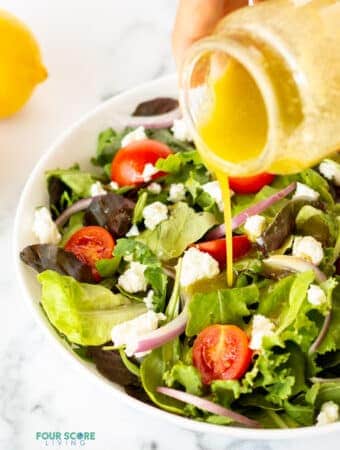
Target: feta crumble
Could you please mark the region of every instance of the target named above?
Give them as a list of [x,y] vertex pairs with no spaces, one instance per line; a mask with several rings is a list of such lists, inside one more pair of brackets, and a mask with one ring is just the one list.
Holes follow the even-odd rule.
[[321,243],[311,236],[306,236],[302,237],[297,235],[294,239],[292,251],[293,256],[301,258],[314,264],[315,265],[319,265],[322,260],[324,256],[323,248]]
[[103,187],[101,183],[102,182],[96,181],[98,182],[93,183],[90,188],[90,193],[91,197],[103,195],[106,195],[107,193],[107,192]]
[[292,198],[294,199],[303,198],[310,199],[308,200],[314,201],[318,199],[319,197],[319,193],[313,189],[303,183],[297,182],[297,186],[294,194]]
[[326,425],[332,423],[333,423],[339,420],[339,407],[335,402],[331,401],[326,401],[328,402],[323,403],[321,407],[321,409],[317,417],[317,421],[316,425],[319,426]]
[[265,336],[270,336],[274,335],[274,324],[271,320],[264,316],[260,314],[255,314],[253,318],[252,326],[251,339],[249,344],[249,348],[253,350],[262,350],[262,341]]
[[151,194],[155,194],[156,195],[161,193],[162,188],[160,184],[155,182],[152,182],[147,188],[147,189]]
[[58,244],[61,239],[61,236],[55,223],[52,219],[50,211],[45,206],[40,208],[36,209],[34,216],[34,221],[32,230],[35,235],[38,239],[40,244]]
[[143,170],[142,176],[145,182],[149,182],[152,178],[152,176],[159,172],[159,171],[153,164],[149,163],[146,163]]
[[220,211],[222,212],[224,211],[224,207],[222,195],[222,192],[218,181],[212,181],[202,185],[202,190],[210,195],[216,203]]
[[190,247],[184,254],[182,262],[182,266],[181,270],[180,281],[181,286],[185,287],[190,285],[200,280],[205,279],[210,279],[218,275],[220,271],[218,262],[210,255],[206,252],[202,252],[194,247]]
[[340,164],[335,161],[327,159],[320,163],[319,168],[320,173],[327,179],[333,181],[336,186],[340,186]]
[[138,228],[136,224],[134,224],[128,231],[126,234],[126,237],[134,237],[139,235],[139,233],[140,233]]
[[192,141],[189,131],[184,120],[185,119],[175,119],[172,127],[171,130],[173,133],[175,138],[179,140],[186,141]]
[[307,292],[307,299],[309,303],[315,306],[319,306],[326,302],[327,299],[325,294],[322,288],[321,289],[318,285],[312,284],[311,284]]
[[138,262],[131,261],[129,267],[124,273],[119,276],[118,281],[118,285],[122,288],[129,293],[134,293],[142,291],[146,291],[147,287],[147,282],[144,273],[146,266]]
[[265,227],[266,221],[265,217],[261,215],[254,215],[252,216],[247,218],[247,219],[244,225],[244,229],[250,240],[254,241],[261,236],[262,232],[263,232]]
[[[117,347],[126,346],[125,352],[129,356],[133,356],[135,352],[136,344],[139,338],[151,331],[157,329],[160,321],[165,319],[165,316],[161,313],[156,313],[150,310],[134,319],[124,322],[113,327],[111,332],[111,336],[114,346]],[[138,356],[142,356],[141,354],[137,354]]]
[[144,298],[143,301],[148,309],[148,310],[152,310],[153,308],[153,301],[154,291],[151,289],[150,289],[147,294]]
[[185,196],[185,187],[183,183],[175,183],[170,185],[169,196],[168,200],[174,203],[184,200]]
[[156,226],[160,223],[168,218],[168,210],[167,206],[162,203],[158,201],[157,201],[150,204],[144,208],[143,213],[144,222],[146,227],[147,228],[151,230],[155,229]]
[[145,133],[145,129],[143,126],[139,126],[139,127],[129,133],[122,139],[121,144],[122,147],[125,147],[131,143],[134,142],[142,140],[147,139],[147,135]]
[[118,190],[119,188],[119,186],[117,182],[113,181],[111,181],[109,185],[112,190]]

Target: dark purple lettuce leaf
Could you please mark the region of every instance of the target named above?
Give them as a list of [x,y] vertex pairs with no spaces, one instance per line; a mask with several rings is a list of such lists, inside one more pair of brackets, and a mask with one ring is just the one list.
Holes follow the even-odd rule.
[[122,386],[130,385],[134,385],[138,386],[139,382],[138,378],[128,370],[122,361],[118,351],[114,351],[108,350],[104,350],[100,347],[93,347],[91,346],[87,348],[87,356],[91,358],[95,364],[98,371],[111,381],[116,383]]
[[153,98],[154,99],[143,102],[138,105],[132,115],[135,116],[152,116],[164,114],[174,110],[179,106],[178,100],[172,98],[166,97]]
[[64,183],[58,178],[53,176],[48,179],[48,182],[49,206],[52,214],[52,219],[56,219],[61,212],[68,207],[67,202],[63,201],[63,196],[67,194],[71,195],[71,189]]
[[21,252],[20,255],[21,260],[39,273],[49,269],[64,275],[69,275],[81,282],[92,282],[94,281],[91,267],[78,260],[74,254],[52,244],[36,244],[25,247]]
[[128,394],[129,395],[142,401],[151,404],[150,400],[142,387],[138,377],[131,373],[126,367],[122,361],[118,352],[109,350],[104,350],[100,347],[90,347],[92,346],[86,348],[86,356],[94,362],[98,371],[106,378],[113,382],[118,384],[123,387]]
[[297,200],[292,200],[283,207],[277,214],[270,225],[266,229],[262,235],[257,241],[257,245],[261,250],[262,252],[266,254],[279,248],[283,245],[286,239],[294,232],[295,226],[295,220],[299,211],[304,205],[309,204],[316,207],[323,206],[318,202],[311,202],[306,199],[295,199]]
[[85,212],[84,219],[84,225],[98,225],[106,228],[112,234],[116,237],[123,237],[131,227],[133,212],[135,204],[133,201],[115,193],[108,193],[107,195],[94,197],[91,203]]

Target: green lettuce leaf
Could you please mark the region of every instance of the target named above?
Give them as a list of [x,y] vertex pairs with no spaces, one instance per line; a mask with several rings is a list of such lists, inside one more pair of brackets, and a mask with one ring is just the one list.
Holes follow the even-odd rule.
[[128,127],[123,130],[119,132],[111,128],[108,128],[102,131],[98,136],[96,153],[96,157],[92,159],[92,163],[100,166],[111,165],[111,162],[114,156],[121,147],[121,142],[124,136],[130,132],[133,129]]
[[266,345],[257,358],[253,367],[244,377],[241,384],[241,393],[252,393],[253,389],[260,388],[266,391],[265,399],[275,405],[283,406],[284,402],[290,398],[290,396],[295,395],[307,389],[305,383],[305,370],[306,364],[304,355],[300,348],[295,344],[287,341],[285,350],[277,347],[267,348]]
[[203,391],[203,385],[201,379],[200,373],[195,367],[191,365],[187,365],[179,361],[172,366],[171,370],[167,371],[163,376],[163,379],[167,386],[177,388],[177,385],[183,386],[187,392],[196,395],[201,396]]
[[299,234],[308,235],[312,236],[323,244],[323,246],[333,246],[339,234],[339,222],[335,217],[309,205],[305,205],[300,210],[296,218],[296,228]]
[[134,208],[132,222],[133,224],[137,224],[142,221],[143,217],[143,211],[146,205],[148,197],[148,195],[147,191],[142,191],[144,192],[139,193],[138,199],[136,204]]
[[258,302],[259,296],[259,291],[255,284],[243,288],[223,289],[208,293],[195,293],[189,303],[188,312],[188,320],[186,330],[187,336],[193,336],[198,334],[202,330],[208,326],[214,324],[234,324],[240,326],[244,326],[243,318],[250,315],[249,305]]
[[197,241],[211,228],[217,223],[215,218],[212,214],[205,212],[197,213],[185,203],[179,202],[170,208],[171,212],[169,219],[160,223],[154,230],[146,230],[139,235],[136,239],[148,246],[151,250],[160,260],[165,261],[179,257],[189,245]]
[[184,142],[181,140],[175,138],[172,132],[169,129],[166,128],[162,129],[146,129],[146,133],[149,138],[162,142],[169,146],[174,152],[188,152],[194,149],[192,143],[188,142]]
[[322,383],[319,387],[316,399],[316,404],[318,408],[324,403],[328,401],[332,401],[336,403],[340,406],[340,383],[335,383],[331,382],[329,383]]
[[115,256],[117,257],[109,258],[105,258],[101,259],[96,262],[96,268],[102,278],[108,278],[114,276],[114,275],[117,271],[121,261],[121,257]]
[[121,294],[114,294],[106,288],[100,285],[95,285],[77,282],[73,277],[61,275],[48,269],[37,276],[38,280],[42,286],[42,292],[41,303],[50,321],[59,332],[67,337],[70,342],[82,345],[101,345],[111,340],[111,333],[112,327],[120,323],[134,318],[147,311],[145,305],[141,303],[133,304]]
[[306,169],[299,174],[299,181],[307,185],[316,191],[320,193],[320,199],[326,203],[330,207],[334,206],[334,201],[330,191],[329,185],[327,181],[316,171],[312,169]]
[[46,177],[47,181],[52,178],[58,179],[62,181],[66,186],[70,188],[73,194],[80,198],[85,198],[90,196],[90,190],[91,186],[96,180],[90,173],[86,172],[80,170],[79,166],[75,165],[69,169],[61,169],[51,170],[46,172]]
[[333,351],[340,350],[340,277],[336,277],[336,279],[329,283],[327,296],[331,298],[332,307],[331,312],[331,320],[329,328],[327,333],[317,350],[318,354],[323,354],[327,352]]
[[[318,312],[317,319],[321,319],[327,308],[321,305],[317,307],[308,302],[307,297],[307,292],[310,285],[314,280],[314,273],[311,271],[290,275],[277,282],[271,284],[267,289],[262,292],[258,313],[262,314],[272,320],[275,324],[275,338],[271,338],[270,343],[282,346],[285,341],[289,340],[294,342],[301,346],[304,351],[307,351],[309,347],[316,337],[319,331],[320,321],[315,319],[310,313],[313,309]],[[268,340],[265,336],[264,340]]]

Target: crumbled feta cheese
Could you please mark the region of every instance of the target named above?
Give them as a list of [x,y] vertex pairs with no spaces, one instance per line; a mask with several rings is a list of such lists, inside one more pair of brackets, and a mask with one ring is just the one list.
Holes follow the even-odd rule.
[[184,120],[185,119],[175,119],[172,127],[171,130],[173,133],[175,138],[179,140],[186,141],[192,141],[189,131]]
[[35,234],[38,239],[40,244],[58,244],[61,238],[61,236],[55,223],[52,219],[50,211],[45,206],[40,208],[36,209],[34,217],[33,229],[33,233]]
[[149,163],[146,163],[143,170],[142,176],[145,182],[149,182],[155,174],[159,172],[159,171],[153,164]]
[[318,285],[312,284],[311,284],[307,292],[307,298],[308,302],[315,306],[319,306],[327,301],[326,296],[322,288],[321,289]]
[[126,147],[128,145],[133,142],[142,140],[147,139],[147,137],[145,133],[145,129],[143,126],[139,126],[139,127],[129,133],[122,139],[121,144],[122,147]]
[[143,211],[143,215],[144,221],[146,228],[153,230],[157,225],[168,218],[168,210],[167,206],[162,203],[158,201],[152,203],[145,207]]
[[303,183],[297,182],[297,186],[294,195],[293,194],[293,199],[301,198],[305,198],[310,200],[313,201],[317,200],[319,197],[319,193],[313,189]]
[[339,407],[335,402],[331,401],[328,401],[322,404],[320,412],[317,417],[317,421],[316,425],[320,426],[325,425],[332,423],[333,423],[339,420]]
[[149,290],[147,294],[144,298],[143,301],[149,310],[152,310],[153,308],[153,302],[154,292],[151,288],[151,290]]
[[252,216],[247,218],[247,219],[244,225],[244,229],[249,238],[249,239],[254,241],[259,237],[260,237],[265,227],[266,220],[264,216],[260,215],[254,215]]
[[260,314],[255,314],[253,318],[252,327],[251,339],[249,344],[249,348],[253,350],[261,350],[262,346],[262,341],[265,336],[270,336],[274,335],[274,324],[271,320],[264,316]]
[[110,184],[110,188],[113,190],[118,190],[119,188],[119,186],[117,182],[113,181],[111,181]]
[[147,188],[147,189],[151,194],[155,194],[156,195],[160,193],[162,188],[160,184],[155,182],[152,182]]
[[90,194],[93,198],[95,196],[106,195],[107,193],[107,192],[103,187],[101,183],[102,182],[96,181],[98,182],[93,183],[90,188]]
[[156,313],[150,310],[149,311],[141,315],[134,319],[124,322],[113,327],[111,332],[111,336],[114,346],[119,347],[125,345],[126,347],[125,351],[128,356],[132,356],[135,352],[136,344],[139,338],[151,331],[152,331],[158,328],[159,321],[164,320],[165,316],[161,313]]
[[333,181],[336,186],[340,186],[340,164],[335,161],[327,159],[323,161],[322,161],[319,166],[319,170],[322,175],[329,180]]
[[174,203],[184,200],[185,196],[185,187],[183,183],[175,183],[170,185],[169,196],[169,201],[173,202]]
[[139,230],[136,224],[134,224],[128,231],[126,234],[126,237],[134,237],[139,235]]
[[219,264],[209,253],[203,252],[194,247],[191,247],[185,252],[183,257],[182,264],[180,279],[180,284],[184,287],[188,286],[200,280],[205,279],[209,279],[214,277],[219,274]]
[[202,186],[203,191],[209,194],[213,199],[216,203],[219,209],[219,210],[223,212],[224,208],[223,200],[222,196],[222,192],[219,184],[218,181],[213,181],[207,183],[203,185]]
[[138,262],[131,261],[129,267],[118,279],[118,285],[122,287],[126,292],[130,293],[134,293],[146,290],[147,286],[147,282],[145,278],[144,273],[146,266]]
[[323,248],[321,243],[311,236],[306,236],[302,237],[297,235],[294,239],[292,251],[293,256],[294,256],[307,260],[315,265],[319,265],[322,260],[324,256]]

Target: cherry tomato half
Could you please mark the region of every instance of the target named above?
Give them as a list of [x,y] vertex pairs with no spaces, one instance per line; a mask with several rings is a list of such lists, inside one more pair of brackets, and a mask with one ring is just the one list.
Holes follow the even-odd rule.
[[[116,182],[121,186],[134,185],[143,184],[146,180],[142,177],[145,165],[149,163],[154,165],[159,158],[165,158],[172,153],[171,149],[166,145],[157,141],[149,139],[133,142],[125,147],[122,148],[118,151],[113,159],[111,166],[111,179]],[[160,176],[165,175],[161,171],[152,176],[152,180]]]
[[[193,245],[198,249],[203,252],[209,253],[212,257],[218,261],[221,269],[225,268],[226,264],[226,240],[224,238],[200,243]],[[233,247],[233,260],[237,260],[247,254],[251,248],[251,243],[246,235],[238,235],[232,237]]]
[[235,325],[223,325],[217,324],[206,327],[197,337],[193,346],[193,365],[200,371],[203,384],[209,384],[214,380],[229,380],[240,379],[247,370],[251,362],[252,352],[249,348],[249,342],[248,337],[244,331]]
[[264,186],[272,183],[275,177],[275,175],[268,173],[264,172],[253,176],[245,177],[229,177],[229,183],[230,187],[235,193],[240,194],[249,194],[256,193],[261,190]]
[[82,228],[73,234],[67,242],[64,248],[67,251],[71,252],[82,262],[92,267],[92,272],[93,276],[96,281],[100,281],[100,276],[95,267],[95,263],[99,260],[105,258],[111,258],[115,243],[114,239],[107,230],[99,226],[88,226]]

